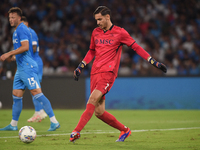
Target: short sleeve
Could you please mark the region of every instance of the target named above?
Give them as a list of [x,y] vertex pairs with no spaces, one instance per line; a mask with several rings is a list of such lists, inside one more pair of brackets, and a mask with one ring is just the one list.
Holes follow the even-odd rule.
[[19,38],[20,42],[27,41],[29,41],[28,38],[29,40],[28,35],[29,34],[31,34],[26,31],[28,30],[25,30],[21,29],[23,30],[18,30],[18,33],[17,34]]
[[37,45],[38,37],[34,30],[31,30],[32,36],[32,45]]

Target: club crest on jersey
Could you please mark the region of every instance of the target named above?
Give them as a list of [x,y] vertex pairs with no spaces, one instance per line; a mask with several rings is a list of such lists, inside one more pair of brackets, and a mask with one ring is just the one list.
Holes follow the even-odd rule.
[[95,44],[108,44],[112,45],[114,40],[112,39],[96,39],[95,42]]

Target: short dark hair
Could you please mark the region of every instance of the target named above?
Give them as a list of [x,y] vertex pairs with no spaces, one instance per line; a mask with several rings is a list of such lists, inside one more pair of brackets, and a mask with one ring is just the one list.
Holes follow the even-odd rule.
[[100,14],[103,16],[104,16],[108,14],[111,16],[111,12],[110,9],[105,6],[100,6],[94,11],[93,16],[96,14],[102,13]]
[[12,13],[17,13],[21,18],[22,14],[22,10],[18,7],[14,7],[10,8],[8,12],[9,14]]
[[24,16],[22,16],[21,19],[21,21],[28,22],[27,18]]

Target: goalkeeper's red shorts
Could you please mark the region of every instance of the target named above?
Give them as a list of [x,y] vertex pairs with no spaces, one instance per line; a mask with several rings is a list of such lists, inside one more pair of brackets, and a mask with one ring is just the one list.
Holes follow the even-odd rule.
[[100,73],[91,75],[90,84],[91,93],[96,89],[102,92],[103,94],[102,100],[103,99],[105,99],[105,94],[110,90],[113,85],[116,78],[115,74],[112,72],[104,72]]

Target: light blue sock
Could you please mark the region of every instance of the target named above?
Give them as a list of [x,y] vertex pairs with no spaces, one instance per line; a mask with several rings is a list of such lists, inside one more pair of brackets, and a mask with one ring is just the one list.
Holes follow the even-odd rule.
[[43,94],[44,93],[40,93],[38,94],[37,94],[33,96],[35,100],[39,101],[43,107],[43,108],[48,115],[49,117],[50,118],[54,116],[53,110],[50,102]]
[[12,112],[12,119],[18,121],[20,115],[22,110],[23,105],[22,100],[23,97],[18,97],[13,95],[13,99]]
[[43,109],[43,107],[38,100],[36,100],[32,95],[32,99],[35,109],[35,111],[39,111],[38,112]]

